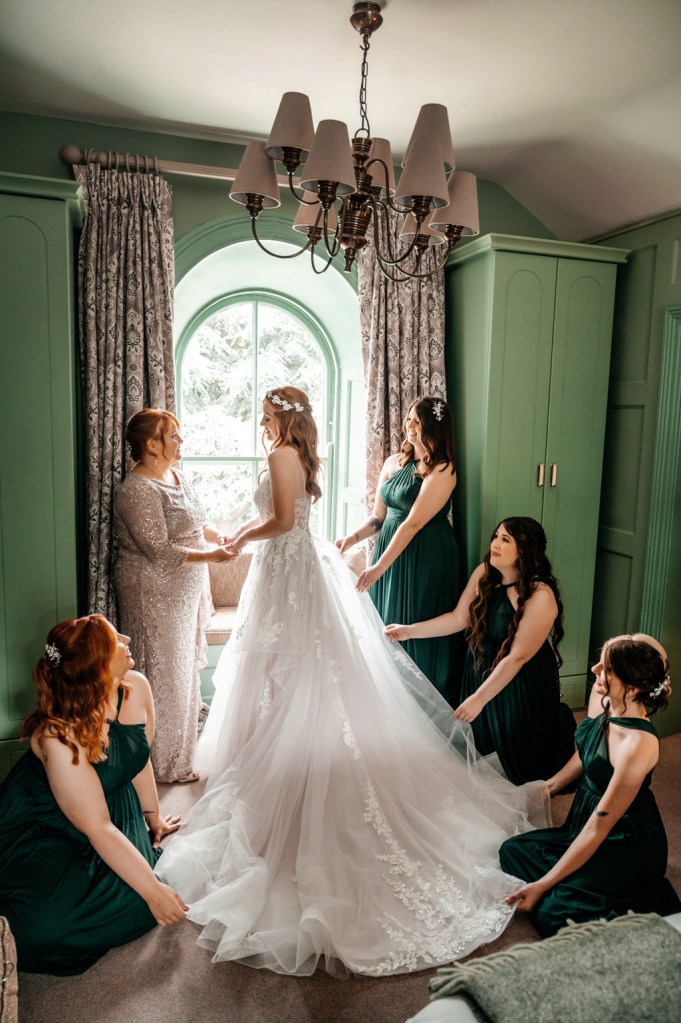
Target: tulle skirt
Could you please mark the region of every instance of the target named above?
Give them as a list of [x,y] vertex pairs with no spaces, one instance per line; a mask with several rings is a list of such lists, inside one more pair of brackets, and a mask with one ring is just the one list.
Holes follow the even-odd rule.
[[215,672],[216,693],[197,752],[195,766],[208,774],[208,789],[190,814],[187,828],[171,839],[155,871],[190,904],[189,918],[202,927],[198,943],[214,952],[214,960],[233,960],[287,974],[310,975],[320,963],[333,973],[381,975],[418,970],[458,959],[502,933],[513,912],[502,900],[521,883],[500,871],[497,851],[505,837],[550,824],[546,786],[540,782],[516,788],[505,779],[496,764],[475,754],[470,727],[453,719],[452,710],[401,649],[383,637],[382,624],[368,596],[356,594],[353,577],[335,548],[298,529],[258,546],[242,596],[233,633]]

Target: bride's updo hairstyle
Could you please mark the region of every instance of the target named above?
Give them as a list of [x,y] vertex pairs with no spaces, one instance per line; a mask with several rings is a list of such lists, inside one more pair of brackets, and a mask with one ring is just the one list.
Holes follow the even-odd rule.
[[[619,636],[607,642],[603,649],[602,658],[607,689],[608,675],[613,672],[625,686],[635,687],[638,691],[634,696],[625,695],[625,702],[642,703],[649,714],[666,709],[671,691],[668,662],[653,645],[636,635]],[[607,692],[600,701],[606,706]]]
[[318,443],[318,432],[308,397],[303,391],[291,386],[271,388],[265,395],[264,401],[268,414],[276,416],[279,430],[279,435],[273,443],[273,449],[288,445],[296,448],[306,475],[306,492],[316,501],[323,495],[317,481],[320,462],[317,451]]
[[[416,415],[421,425],[421,443],[425,450],[419,470],[414,474],[423,477],[429,475],[438,464],[442,472],[448,465],[452,475],[456,472],[456,455],[451,412],[446,402],[442,399],[429,396],[418,396],[410,406],[408,412]],[[406,438],[401,447],[399,462],[401,468],[414,458],[414,447]],[[406,436],[406,417],[402,427]]]
[[108,740],[105,730],[106,718],[106,702],[115,682],[109,668],[117,646],[116,631],[103,615],[93,614],[84,617],[63,621],[48,632],[44,652],[33,671],[33,680],[37,691],[38,708],[24,720],[21,737],[28,738],[37,733],[41,747],[46,736],[53,736],[72,750],[74,764],[78,763],[79,753],[76,743],[85,748],[88,761],[94,764],[105,759]]
[[178,420],[174,414],[166,410],[154,408],[146,408],[132,416],[126,428],[125,438],[129,445],[132,458],[135,463],[140,462],[146,450],[146,444],[148,440],[163,440],[163,434],[171,427],[179,429],[180,425]]
[[[509,651],[515,637],[526,603],[540,582],[546,584],[552,591],[556,600],[558,612],[552,628],[551,643],[556,657],[557,669],[563,663],[558,648],[564,635],[563,622],[563,607],[557,583],[546,553],[547,539],[541,524],[530,517],[519,516],[507,518],[498,523],[490,538],[490,544],[501,525],[516,542],[518,579],[515,585],[518,595],[518,605],[509,625],[508,632],[491,667],[490,672]],[[502,575],[491,562],[491,556],[489,548],[483,560],[485,570],[479,581],[477,594],[469,607],[470,625],[466,632],[466,637],[470,650],[479,657],[484,649],[484,640],[487,630],[487,612],[492,595],[502,582]]]

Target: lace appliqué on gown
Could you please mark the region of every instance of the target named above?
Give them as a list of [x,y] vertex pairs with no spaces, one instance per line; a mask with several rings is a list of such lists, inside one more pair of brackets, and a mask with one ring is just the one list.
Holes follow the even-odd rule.
[[[497,848],[515,829],[529,830],[532,797],[542,806],[543,792],[516,789],[474,753],[469,726],[453,721],[451,709],[398,646],[387,641],[371,599],[355,591],[355,580],[332,545],[314,539],[309,530],[310,500],[297,500],[294,529],[257,547],[242,595],[234,631],[215,671],[216,693],[197,752],[197,765],[208,772],[208,788],[190,814],[186,830],[169,840],[157,872],[190,903],[189,918],[202,927],[199,943],[213,952],[215,960],[234,960],[288,974],[310,975],[321,961],[331,973],[353,972],[374,976],[426,968],[464,955],[501,933],[513,914],[502,897],[518,885],[498,869]],[[262,518],[272,511],[267,477],[254,494]],[[540,810],[535,823],[543,826],[548,817]]]

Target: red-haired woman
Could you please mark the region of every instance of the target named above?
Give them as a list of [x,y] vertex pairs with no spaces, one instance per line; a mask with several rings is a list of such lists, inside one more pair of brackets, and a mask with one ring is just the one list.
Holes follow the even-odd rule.
[[563,635],[563,611],[559,591],[546,552],[546,537],[540,524],[530,517],[510,517],[499,523],[492,535],[483,563],[474,570],[455,608],[442,616],[412,625],[390,624],[385,634],[392,639],[440,636],[465,630],[468,644],[461,689],[462,701],[455,711],[456,718],[472,724],[477,750],[484,755],[496,753],[508,778],[517,784],[550,776],[573,753],[575,721],[568,707],[560,701],[558,645]]
[[182,439],[178,420],[172,413],[158,409],[145,409],[131,418],[125,434],[135,465],[117,491],[115,502],[115,528],[118,544],[115,578],[122,628],[131,638],[131,646],[140,670],[149,678],[156,704],[157,726],[152,758],[157,779],[162,782],[193,781],[199,777],[192,769],[201,705],[199,669],[204,665],[204,632],[210,616],[206,562],[228,560],[233,556],[221,547],[218,531],[207,523],[206,514],[189,481],[175,468],[180,459]]
[[111,948],[134,939],[158,924],[165,925],[184,919],[186,906],[174,890],[159,882],[153,872],[160,839],[179,828],[179,818],[162,817],[148,751],[154,732],[154,709],[148,682],[133,667],[126,636],[120,635],[103,616],[93,615],[57,624],[48,634],[45,650],[34,671],[39,706],[24,721],[23,734],[32,748],[18,761],[0,790],[0,913],[8,918],[17,943],[20,970],[62,974],[80,974]]
[[501,839],[529,827],[529,806],[545,798],[545,784],[520,791],[474,755],[469,727],[453,723],[450,707],[401,648],[383,638],[381,622],[369,595],[356,593],[355,579],[332,544],[312,537],[309,522],[312,502],[319,497],[317,432],[307,395],[295,387],[276,387],[265,394],[262,420],[268,467],[253,495],[259,518],[245,525],[231,541],[233,552],[253,541],[255,549],[231,636],[215,672],[216,692],[197,750],[197,766],[208,771],[208,787],[190,815],[186,832],[171,839],[157,870],[190,904],[189,919],[203,926],[199,943],[214,952],[215,960],[235,960],[285,973],[308,976],[321,961],[331,973],[353,971],[374,976],[425,968],[460,957],[501,932],[512,915],[502,900],[518,883],[498,871],[497,854]]
[[[445,401],[423,395],[414,401],[407,412],[403,428],[405,439],[400,451],[387,459],[380,474],[372,514],[358,530],[336,542],[342,553],[373,534],[378,534],[373,564],[360,575],[357,586],[360,591],[369,591],[383,622],[411,623],[432,618],[452,608],[460,593],[458,548],[449,517],[452,495],[457,483],[455,450],[451,413]],[[434,637],[404,639],[402,646],[434,686],[444,693],[450,688],[453,665],[453,643],[450,635]]]

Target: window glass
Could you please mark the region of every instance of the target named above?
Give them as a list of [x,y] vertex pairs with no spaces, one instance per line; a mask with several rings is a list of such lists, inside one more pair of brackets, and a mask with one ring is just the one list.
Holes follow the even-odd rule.
[[[300,388],[308,394],[320,435],[319,453],[324,454],[329,437],[328,424],[329,363],[317,337],[309,325],[283,305],[261,299],[231,301],[227,298],[194,325],[180,347],[178,409],[183,430],[183,467],[196,488],[210,520],[231,531],[253,515],[252,493],[265,460],[260,423],[262,399],[269,388],[286,384]],[[317,502],[311,518],[313,530],[320,535],[324,528],[323,502]]]

